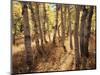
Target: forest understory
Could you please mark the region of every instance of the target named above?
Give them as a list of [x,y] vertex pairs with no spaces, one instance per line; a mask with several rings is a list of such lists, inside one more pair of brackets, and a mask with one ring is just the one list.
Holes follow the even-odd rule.
[[[68,46],[69,42],[67,37],[66,40],[66,41],[65,45],[67,49],[67,50],[65,53],[63,47],[59,45],[61,44],[57,43],[57,45],[53,45],[53,43],[50,43],[50,42],[46,44],[45,43],[44,51],[45,49],[45,54],[43,55],[39,54],[36,50],[35,45],[34,47],[34,42],[32,43],[32,47],[33,53],[35,50],[35,59],[34,59],[32,68],[29,72],[28,70],[28,66],[25,62],[25,55],[24,40],[22,36],[20,36],[16,41],[16,45],[13,45],[12,49],[14,50],[12,50],[13,56],[13,72],[16,73],[20,73],[35,72],[43,72],[58,71],[73,71],[77,70],[75,68],[75,54],[74,49],[70,49],[69,44]],[[86,67],[86,69],[82,69],[82,68],[81,66],[79,70],[84,70],[95,69],[96,67],[96,53],[94,45],[91,44],[96,41],[95,40],[95,39],[93,39],[93,36],[94,38],[96,37],[94,36],[93,35],[92,39],[93,41],[90,40],[89,47],[93,47],[90,49],[89,50],[89,56],[87,60]],[[34,56],[34,53],[33,54]],[[80,58],[81,60],[81,57]]]

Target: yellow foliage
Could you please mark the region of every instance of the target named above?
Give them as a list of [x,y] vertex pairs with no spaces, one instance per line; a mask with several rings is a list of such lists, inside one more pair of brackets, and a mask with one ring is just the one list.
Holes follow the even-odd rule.
[[12,11],[13,9],[13,15],[16,16],[21,16],[22,8],[21,4],[19,2],[13,1],[13,6]]

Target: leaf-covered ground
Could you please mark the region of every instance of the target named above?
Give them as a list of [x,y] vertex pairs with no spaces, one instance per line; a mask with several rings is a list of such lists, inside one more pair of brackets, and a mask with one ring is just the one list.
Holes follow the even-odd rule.
[[[31,71],[30,72],[40,72],[55,71],[64,71],[75,70],[75,61],[74,57],[75,59],[74,49],[72,50],[68,47],[69,43],[67,40],[66,43],[67,52],[64,52],[63,47],[62,48],[59,44],[58,46],[53,46],[53,44],[51,43],[47,43],[45,46],[45,50],[46,54],[43,56],[42,56],[38,53],[33,45],[32,46],[32,50],[35,51],[35,59],[33,60],[34,64],[33,62],[33,67]],[[30,71],[28,71],[28,67],[26,63],[25,62],[25,52],[23,43],[19,45],[12,46],[12,65],[13,73],[26,73]],[[87,62],[86,69],[95,69],[96,67],[96,54],[94,49],[93,51],[89,50],[89,57]],[[33,42],[32,44],[34,44]]]

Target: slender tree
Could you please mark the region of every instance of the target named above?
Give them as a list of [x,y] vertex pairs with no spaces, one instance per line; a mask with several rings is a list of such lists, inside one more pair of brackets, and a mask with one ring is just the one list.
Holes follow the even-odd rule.
[[16,38],[15,40],[16,32],[16,24],[13,24],[14,31],[13,34],[13,43],[15,46],[16,41],[15,43]]
[[[35,42],[37,51],[41,54],[39,55],[42,55],[42,53],[40,49],[39,42],[39,31],[37,21],[36,15],[36,11],[35,10],[37,9],[32,7],[32,3],[29,3],[30,8],[31,12],[32,15],[31,15],[33,23],[34,23],[34,29],[35,35],[34,33],[35,40],[34,38]],[[35,4],[34,5],[35,7]]]
[[89,44],[89,40],[91,31],[91,24],[93,12],[93,6],[91,6],[88,11],[87,20],[86,24],[84,28],[85,29],[84,34],[84,47],[85,53],[88,58],[89,55],[88,48]]
[[36,7],[37,19],[38,23],[37,21],[38,24],[38,28],[41,41],[41,45],[44,50],[43,45],[43,33],[41,24],[40,19],[39,7],[39,3],[36,3]]
[[82,6],[82,9],[83,13],[81,17],[81,21],[80,32],[80,49],[82,61],[82,68],[85,69],[86,67],[87,59],[87,55],[88,51],[86,50],[85,49],[85,33],[87,32],[85,28],[87,15],[88,15],[88,11],[85,6]]
[[72,40],[72,28],[71,21],[71,17],[70,6],[68,6],[68,21],[69,19],[68,23],[69,21],[68,25],[69,24],[68,28],[69,26],[69,31],[70,43],[70,48],[73,49]]
[[75,19],[74,32],[74,39],[75,51],[75,64],[76,62],[75,66],[76,64],[76,69],[79,69],[80,67],[80,60],[79,47],[79,41],[78,34],[79,22],[80,14],[80,10],[79,6],[75,6],[76,12],[75,17],[76,15]]
[[44,10],[43,15],[43,19],[44,17],[43,22],[43,38],[45,43],[47,43],[46,36],[46,31],[47,33],[46,28],[46,18],[47,20],[46,16],[47,18],[46,13],[46,7],[44,2],[43,5],[43,12]]
[[29,22],[28,11],[28,7],[26,2],[23,2],[22,5],[22,11],[24,24],[24,38],[25,44],[26,58],[26,62],[29,67],[29,72],[31,70],[33,62],[33,57],[32,52],[31,43],[30,30]]
[[91,28],[91,24],[93,12],[93,6],[90,7],[89,10],[85,8],[87,7],[83,6],[83,13],[81,21],[81,28],[80,32],[81,30],[80,35],[81,33],[80,38],[80,45],[82,60],[82,68],[85,69],[86,68],[87,58],[89,55],[88,48],[89,44],[89,40]]
[[50,43],[51,41],[51,36],[49,23],[48,16],[47,18],[47,30],[49,41]]
[[63,19],[64,23],[64,39],[66,35],[65,36],[66,32],[66,25],[67,21],[66,23],[67,19],[67,5],[64,5],[64,21]]
[[53,44],[56,44],[56,40],[55,40],[57,35],[56,32],[57,34],[58,24],[58,5],[56,3],[56,22],[55,20],[56,23],[54,29],[53,42]]
[[80,33],[80,46],[81,56],[84,56],[85,55],[84,46],[84,27],[86,24],[86,19],[88,11],[87,10],[85,6],[82,7],[83,14],[82,12],[81,20]]
[[[45,8],[45,12],[46,16],[45,20],[47,24],[47,34],[49,35],[47,35],[49,39],[49,42],[51,42],[51,35],[50,31],[49,18],[47,12],[48,8],[49,10],[49,6],[47,6],[47,10]],[[46,6],[46,5],[45,4],[45,6]]]
[[[61,41],[63,49],[64,47],[64,52],[66,52],[67,51],[65,45],[64,46],[65,36],[65,29],[64,18],[65,14],[64,16],[63,6],[62,4],[61,9],[61,30],[62,36]],[[65,9],[66,11],[66,6]]]
[[[41,51],[43,56],[46,57],[46,54],[43,41],[45,41],[43,39],[43,35],[42,26],[40,20],[40,18],[39,7],[39,3],[36,3],[36,10],[37,16],[36,14],[37,18],[38,28],[40,37],[41,43],[40,41],[41,45]],[[38,35],[38,37],[39,37],[39,36]]]

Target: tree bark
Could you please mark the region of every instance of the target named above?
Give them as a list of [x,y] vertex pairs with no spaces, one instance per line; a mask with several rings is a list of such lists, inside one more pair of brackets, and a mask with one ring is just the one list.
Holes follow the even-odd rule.
[[44,43],[47,43],[46,36],[46,31],[47,33],[46,28],[46,11],[45,2],[43,5],[43,12],[44,10],[43,14],[44,18],[43,23],[43,35]]
[[70,7],[68,7],[68,16],[69,24],[68,22],[69,26],[69,32],[70,44],[70,48],[73,49],[72,40],[72,31],[71,20],[71,16]]
[[[40,18],[39,7],[39,3],[36,3],[36,7],[37,17],[38,28],[40,37],[41,43],[41,51],[43,56],[46,57],[46,53],[44,48],[43,37],[43,32],[40,20]],[[38,35],[38,37],[39,37],[39,36]]]
[[32,20],[34,23],[34,29],[35,35],[34,33],[35,40],[36,48],[40,55],[42,56],[42,53],[40,49],[39,42],[39,31],[37,21],[36,15],[36,11],[35,10],[37,9],[32,7],[32,3],[30,3],[30,6],[29,4],[31,12],[32,16],[31,14]]
[[15,40],[16,34],[16,24],[13,25],[14,29],[13,38],[13,43],[15,46],[16,42],[16,38]]
[[53,42],[54,46],[56,43],[56,39],[55,41],[56,38],[56,34],[57,36],[56,32],[57,34],[58,24],[58,5],[56,3],[56,23],[54,29]]
[[87,32],[85,28],[86,26],[86,20],[88,12],[88,11],[85,6],[82,7],[83,13],[81,18],[81,22],[80,33],[80,49],[82,62],[82,69],[86,69],[87,58],[88,52],[89,51],[85,50],[85,43],[86,39],[85,41],[86,36],[85,38],[86,31]]
[[24,38],[25,44],[26,58],[26,62],[29,67],[29,72],[31,70],[33,62],[33,57],[32,52],[31,43],[30,30],[29,22],[28,11],[27,3],[25,2],[23,2],[22,5],[23,18],[24,24]]
[[79,43],[78,34],[79,22],[80,15],[80,11],[78,6],[75,7],[76,11],[76,12],[75,16],[76,14],[75,20],[74,33],[74,39],[75,51],[75,64],[76,70],[79,70],[80,68],[80,58],[79,47]]
[[87,17],[87,24],[85,26],[86,32],[85,30],[84,41],[84,45],[85,47],[84,48],[86,52],[85,51],[87,58],[89,55],[88,51],[89,41],[91,30],[91,24],[93,12],[93,7],[92,5],[89,9],[89,11]]
[[85,69],[86,69],[87,58],[89,57],[88,46],[89,48],[89,40],[91,29],[91,24],[93,12],[93,7],[92,5],[89,9],[87,16],[86,23],[86,25],[84,25],[84,50],[83,57],[82,56],[83,60],[82,66],[83,64],[82,68]]
[[81,19],[80,34],[80,46],[81,56],[86,56],[86,53],[84,49],[84,37],[86,30],[85,31],[86,20],[88,12],[85,6],[82,7],[83,13]]
[[[63,4],[61,7],[61,30],[62,36],[61,41],[63,49],[64,47],[64,52],[66,52],[67,51],[65,45],[64,46],[65,36],[65,28],[64,19],[65,21],[64,16],[65,16],[63,12],[64,12],[63,9]],[[66,10],[66,6],[64,9]]]

